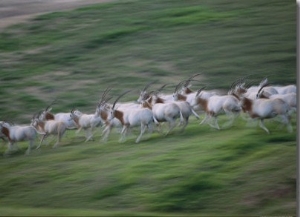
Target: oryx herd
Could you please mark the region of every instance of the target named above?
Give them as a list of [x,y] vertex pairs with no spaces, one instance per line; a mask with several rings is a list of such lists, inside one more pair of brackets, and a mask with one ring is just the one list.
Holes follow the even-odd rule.
[[235,119],[242,113],[245,120],[258,120],[260,127],[269,134],[269,131],[265,125],[263,120],[278,117],[279,121],[287,127],[288,132],[292,132],[292,126],[290,122],[291,114],[296,111],[297,100],[296,93],[296,85],[278,86],[273,86],[268,83],[268,79],[264,79],[256,86],[245,83],[245,77],[237,80],[231,84],[230,89],[227,94],[221,94],[214,91],[204,90],[205,86],[195,91],[191,91],[191,81],[200,74],[196,74],[183,81],[176,84],[173,93],[167,94],[162,92],[166,85],[161,86],[160,88],[149,91],[150,86],[155,82],[148,83],[140,93],[136,101],[128,102],[119,102],[122,97],[131,91],[126,91],[116,97],[113,103],[109,103],[112,97],[109,96],[110,88],[108,88],[103,92],[100,100],[96,106],[95,114],[86,114],[76,109],[72,109],[70,112],[53,114],[51,112],[52,103],[43,110],[35,114],[32,119],[30,125],[18,125],[9,123],[4,121],[0,121],[0,137],[9,143],[6,153],[11,151],[16,142],[27,140],[29,144],[26,154],[29,154],[39,134],[41,138],[38,149],[46,137],[50,135],[58,136],[54,147],[58,146],[63,136],[67,130],[77,129],[77,133],[84,129],[85,132],[86,142],[92,139],[96,128],[101,126],[102,132],[101,138],[102,142],[106,142],[113,128],[118,128],[121,135],[120,140],[121,142],[125,140],[129,130],[134,127],[140,129],[140,133],[135,142],[140,142],[142,137],[147,130],[150,134],[155,130],[162,132],[162,126],[165,121],[168,129],[163,133],[166,135],[179,125],[180,131],[184,131],[189,122],[190,115],[200,120],[199,114],[205,113],[205,117],[200,122],[200,124],[208,124],[212,127],[219,130],[221,129],[218,123],[218,116],[225,113],[229,120],[224,125],[226,128],[231,127]]

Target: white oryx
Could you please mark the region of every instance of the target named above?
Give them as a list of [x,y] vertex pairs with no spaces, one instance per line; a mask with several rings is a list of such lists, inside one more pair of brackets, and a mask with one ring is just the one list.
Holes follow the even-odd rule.
[[282,116],[282,123],[286,125],[289,132],[292,132],[292,127],[290,123],[288,114],[289,110],[289,106],[283,100],[279,99],[254,99],[254,100],[244,97],[242,97],[241,101],[241,105],[243,109],[243,111],[249,114],[251,118],[260,120],[259,121],[259,126],[263,129],[269,134],[269,131],[265,126],[263,122],[265,118],[266,119],[273,118],[279,115]]
[[[0,131],[0,139],[1,139],[5,142],[7,142],[8,141],[6,136],[3,134],[1,130]],[[0,124],[6,123],[4,121],[0,121]]]
[[264,87],[263,87],[258,91],[257,96],[257,98],[272,99],[280,99],[284,101],[289,105],[291,113],[296,112],[297,106],[297,97],[296,93],[293,92],[280,94],[271,94],[267,92],[264,91]]
[[103,102],[98,104],[97,111],[98,113],[102,123],[105,127],[102,133],[101,138],[102,136],[102,141],[105,142],[107,141],[108,137],[109,136],[112,129],[113,128],[120,128],[122,127],[122,123],[116,118],[114,118],[111,120],[108,119],[110,110],[112,107],[112,105],[108,105],[107,103]]
[[1,121],[0,124],[0,132],[4,135],[5,135],[9,142],[9,146],[7,151],[11,151],[13,147],[16,142],[23,141],[29,141],[29,143],[27,151],[26,150],[25,154],[29,154],[34,144],[36,137],[37,134],[36,129],[29,125],[10,125],[9,123]]
[[130,91],[125,91],[127,92],[122,93],[115,101],[110,109],[108,118],[108,122],[116,118],[120,121],[123,127],[122,131],[121,132],[121,136],[120,141],[124,141],[127,132],[129,128],[134,127],[140,126],[141,130],[139,135],[136,140],[136,143],[138,143],[148,127],[150,133],[152,133],[153,129],[153,122],[158,123],[153,114],[151,110],[147,108],[126,109],[120,110],[115,108],[117,101],[124,95]]
[[[174,101],[170,102],[166,102],[165,100],[158,96],[158,93],[151,93],[150,97],[147,99],[143,99],[143,106],[151,109],[155,118],[158,122],[167,122],[169,126],[169,128],[166,134],[167,135],[176,125],[176,121],[179,117],[180,119],[180,124],[184,124],[184,118],[180,108]],[[183,130],[185,126],[183,126],[182,129]]]
[[[158,122],[168,122],[169,128],[166,134],[168,134],[176,125],[176,119],[180,118],[180,122],[183,126],[180,131],[183,131],[187,125],[189,116],[192,114],[192,110],[191,106],[187,105],[186,103],[182,103],[174,101],[173,96],[173,94],[171,94],[172,98],[169,97],[165,98],[158,96],[158,94],[167,84],[162,85],[158,90],[148,93],[146,90],[149,86],[149,83],[140,94],[138,99],[137,102],[141,103],[143,107],[147,107],[151,109],[155,117]],[[181,109],[179,105],[177,104],[180,104],[182,108]],[[195,112],[195,116],[197,117],[197,115]]]
[[[181,89],[182,90],[177,90],[177,94],[181,95],[181,97],[184,97],[187,102],[191,103],[195,97],[197,93],[197,91],[195,91],[191,90],[191,81],[196,81],[198,80],[193,80],[193,78],[201,74],[195,74],[187,79],[187,80],[180,82],[182,84]],[[218,93],[215,91],[202,91],[202,95],[209,97],[213,95],[217,95]],[[173,96],[174,98],[174,95]]]
[[[169,96],[171,97],[165,98],[167,97],[164,98],[160,95],[159,97],[158,94],[166,85],[166,84],[162,86],[157,90],[153,92],[152,93],[153,97],[151,98],[149,97],[151,96],[144,91],[144,95],[140,94],[140,96],[138,100],[136,101],[140,101],[143,100],[145,104],[145,102],[147,99],[147,97],[152,100],[151,102],[152,106],[152,110],[153,108],[153,104],[155,104],[158,102],[162,103],[166,105],[170,103],[171,106],[173,102],[174,103],[179,107],[182,117],[182,119],[180,115],[182,127],[180,131],[184,131],[189,121],[189,117],[192,115],[193,115],[198,119],[200,118],[197,113],[196,113],[192,107],[187,101],[179,100],[174,100],[174,93]],[[180,86],[182,82],[180,82],[175,88],[175,94],[178,90],[179,85]]]
[[[185,101],[189,103],[192,107],[194,110],[198,111],[202,111],[205,109],[199,104],[195,103],[195,99],[197,96],[197,91],[195,92],[190,92],[186,94],[183,94],[178,91],[177,91],[173,93],[173,99],[176,101],[180,100],[181,101]],[[202,91],[201,93],[202,97],[207,99],[212,96],[215,95],[217,95],[217,93],[213,91]],[[189,91],[191,91],[190,88]]]
[[52,135],[57,135],[57,142],[53,145],[53,149],[54,148],[58,146],[60,142],[62,137],[67,129],[67,127],[65,123],[61,121],[52,120],[44,121],[40,119],[39,115],[34,115],[31,122],[31,126],[32,126],[36,129],[38,133],[43,135],[43,136],[37,149],[40,148],[41,145],[43,141],[47,136]]
[[293,85],[279,86],[273,86],[273,88],[275,88],[277,90],[278,94],[282,94],[295,93],[295,94],[297,93],[297,89],[296,85],[292,84]]
[[268,95],[277,94],[278,92],[275,87],[271,86],[264,85],[268,83],[268,79],[266,78],[262,80],[258,86],[250,86],[248,83],[247,87],[245,83],[242,78],[241,80],[243,81],[239,81],[236,85],[234,90],[233,91],[237,96],[242,97],[246,97],[253,100],[257,98],[257,94],[262,87],[264,87],[265,93],[270,94]]
[[96,110],[94,114],[87,114],[81,113],[79,114],[77,113],[73,110],[71,110],[70,114],[70,118],[75,122],[78,129],[76,132],[77,135],[82,129],[85,131],[86,138],[85,142],[86,142],[92,139],[94,131],[95,128],[102,125],[102,123],[98,108],[96,108]]
[[179,94],[178,90],[182,82],[180,82],[175,88],[173,95],[173,99],[175,104],[178,105],[182,114],[184,121],[182,130],[184,130],[188,123],[189,119],[190,116],[193,115],[198,119],[200,119],[200,118],[196,112],[194,110],[191,104],[182,98],[178,98]]
[[[270,133],[269,131],[264,124],[264,119],[268,119],[273,118],[277,116],[281,116],[281,123],[283,123],[287,128],[288,132],[292,132],[292,126],[291,126],[289,113],[290,107],[285,101],[279,98],[273,98],[267,99],[263,98],[255,99],[251,99],[243,96],[241,99],[240,103],[243,110],[246,113],[253,119],[258,119],[259,121],[259,126],[263,129],[269,134]],[[261,87],[258,91],[257,96],[263,88],[269,84],[266,81]]]
[[[53,102],[45,108],[41,113],[39,118],[43,121],[49,120],[53,120],[60,121],[64,122],[68,130],[69,129],[76,129],[77,127],[76,122],[75,124],[74,120],[70,119],[70,112],[66,113],[59,113],[53,114],[50,112],[52,109],[51,105],[55,102]],[[77,110],[75,111],[74,112],[78,115],[82,114],[81,113],[81,112]]]
[[209,123],[210,126],[217,129],[220,129],[217,118],[220,114],[224,113],[229,117],[229,121],[223,126],[231,126],[234,121],[239,114],[241,110],[241,107],[239,103],[239,99],[235,96],[231,94],[224,95],[218,96],[220,95],[214,95],[210,97],[202,96],[201,92],[202,92],[203,88],[201,88],[201,89],[197,91],[196,97],[192,105],[199,104],[203,109],[204,107],[205,114],[205,118],[201,121],[200,125],[201,124],[205,123],[211,119],[213,119],[213,124]]
[[[205,109],[199,104],[195,103],[194,104],[197,93],[197,91],[195,92],[190,89],[191,85],[191,81],[193,81],[193,78],[201,74],[196,74],[192,76],[185,81],[183,81],[178,84],[177,85],[173,94],[173,99],[176,101],[185,101],[189,103],[192,106],[193,110],[199,111],[203,111]],[[202,90],[201,94],[203,98],[208,98],[214,95],[216,95],[218,94],[214,91],[206,91]],[[181,90],[179,90],[179,86],[181,85]]]
[[147,88],[154,82],[150,82],[150,83],[146,85],[144,89],[141,91],[140,92],[139,98],[137,100],[138,103],[140,103],[149,98],[152,93],[155,92],[157,96],[159,92],[160,94],[159,98],[165,102],[172,102],[174,101],[173,96],[172,94],[161,94],[161,91],[168,85],[166,84],[163,85],[155,91],[147,92]]
[[122,126],[121,122],[116,118],[111,119],[113,120],[108,120],[108,118],[112,105],[111,105],[107,103],[110,98],[106,98],[107,92],[111,89],[107,88],[102,95],[102,96],[98,104],[96,111],[98,113],[102,123],[105,127],[103,131],[102,130],[102,135],[101,135],[103,143],[104,142],[106,142],[110,133],[113,127],[114,128],[121,128]]

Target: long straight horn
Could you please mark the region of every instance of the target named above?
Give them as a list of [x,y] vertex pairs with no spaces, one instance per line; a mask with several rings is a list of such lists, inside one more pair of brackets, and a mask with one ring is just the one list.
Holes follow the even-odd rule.
[[119,95],[113,104],[112,109],[114,109],[115,105],[120,98],[132,90],[128,90],[128,91],[123,92],[120,96]]

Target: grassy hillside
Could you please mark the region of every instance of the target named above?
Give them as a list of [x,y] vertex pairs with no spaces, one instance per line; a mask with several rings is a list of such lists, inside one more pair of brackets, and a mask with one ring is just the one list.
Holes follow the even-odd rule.
[[[221,1],[154,1],[122,1],[118,3],[102,4],[68,12],[51,13],[37,17],[29,23],[10,27],[0,34],[1,93],[1,109],[0,116],[10,119],[26,121],[37,109],[42,108],[56,98],[61,102],[55,107],[56,111],[69,110],[75,106],[83,110],[92,112],[102,90],[109,86],[113,87],[113,93],[118,94],[126,88],[135,89],[142,88],[148,81],[157,79],[159,84],[169,83],[174,84],[196,73],[202,73],[201,83],[194,83],[194,88],[199,88],[206,84],[207,89],[228,89],[234,80],[245,75],[250,75],[249,80],[258,83],[267,75],[272,84],[282,84],[296,83],[296,11],[294,2],[270,1],[255,1],[247,2]],[[135,99],[136,95],[128,95],[128,99]],[[165,91],[172,92],[171,87]]]
[[[112,87],[112,95],[116,96],[126,89],[133,89],[122,100],[134,100],[147,82],[157,80],[156,87],[166,83],[174,84],[196,73],[202,73],[192,87],[196,89],[206,85],[208,89],[228,89],[233,81],[241,76],[250,75],[249,80],[257,83],[267,75],[272,84],[296,84],[296,3],[291,1],[285,2],[277,0],[268,1],[262,0],[247,1],[223,0],[207,1],[153,0],[149,1],[125,1],[95,5],[72,11],[46,14],[35,18],[28,23],[9,27],[0,33],[0,100],[1,104],[0,118],[18,123],[29,123],[31,116],[57,98],[58,103],[53,106],[53,112],[68,111],[75,107],[86,113],[92,113],[102,92],[107,86]],[[106,144],[100,142],[100,128],[95,135],[95,141],[84,143],[83,133],[77,135],[71,130],[63,140],[62,147],[52,149],[53,139],[48,138],[49,145],[33,151],[30,156],[23,156],[27,143],[19,143],[21,150],[7,157],[0,157],[0,215],[111,215],[116,216],[133,215],[156,216],[181,214],[194,215],[296,215],[296,119],[295,114],[292,118],[294,133],[288,133],[274,121],[265,122],[272,134],[267,135],[263,130],[239,118],[232,128],[216,131],[206,125],[200,126],[194,117],[184,133],[179,133],[177,129],[166,137],[157,132],[147,137],[139,144],[134,143],[138,132],[134,130],[125,143],[118,143],[119,134],[114,131]],[[6,147],[4,142],[0,149],[0,154],[5,153]],[[225,122],[226,116],[220,116],[220,125]],[[169,87],[165,91],[172,92],[173,88]]]

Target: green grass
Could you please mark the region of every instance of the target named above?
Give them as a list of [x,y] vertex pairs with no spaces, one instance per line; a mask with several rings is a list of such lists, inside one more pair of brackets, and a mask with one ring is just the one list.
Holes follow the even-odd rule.
[[[119,133],[113,132],[107,144],[100,142],[100,131],[96,132],[94,142],[83,143],[84,139],[83,134],[76,135],[70,131],[63,140],[62,146],[56,149],[51,149],[54,141],[50,139],[46,142],[50,144],[32,152],[30,156],[23,156],[28,143],[19,143],[21,150],[1,159],[0,201],[3,212],[8,214],[12,212],[10,207],[17,207],[25,212],[33,212],[42,214],[48,210],[48,214],[61,212],[66,209],[70,215],[78,210],[89,215],[105,213],[139,213],[150,212],[154,215],[159,215],[165,213],[205,214],[210,215],[265,215],[284,214],[295,215],[296,209],[296,133],[289,134],[279,129],[275,123],[271,122],[265,123],[272,133],[268,136],[262,129],[255,127],[247,127],[244,120],[238,119],[232,128],[219,131],[214,130],[207,126],[199,126],[196,120],[192,119],[190,124],[184,133],[180,133],[176,130],[167,136],[156,133],[143,139],[138,145],[134,143],[138,133],[135,129],[128,137],[126,142],[118,143]],[[226,121],[221,116],[220,123]],[[5,152],[4,145],[0,151]]]
[[[73,99],[66,96],[72,93],[78,101],[85,101],[91,104],[83,103],[82,110],[91,111],[102,91],[108,86],[113,86],[116,94],[122,92],[124,88],[141,89],[150,80],[158,79],[158,84],[171,83],[175,84],[183,79],[200,72],[202,76],[200,83],[194,82],[192,87],[196,89],[206,85],[208,89],[228,89],[234,80],[245,75],[250,75],[249,80],[258,84],[266,75],[272,84],[285,84],[296,83],[296,34],[295,7],[294,3],[284,3],[274,0],[268,4],[258,1],[243,4],[238,1],[231,1],[226,4],[222,1],[191,1],[187,3],[180,1],[130,1],[97,5],[66,12],[57,12],[39,16],[27,24],[11,26],[0,33],[1,75],[1,92],[2,107],[0,115],[24,121],[28,118],[21,115],[10,114],[11,106],[6,99],[20,103],[23,109],[31,101],[26,97],[22,100],[17,99],[19,93],[35,96],[46,105],[54,98],[65,100],[61,108],[69,110]],[[26,113],[34,113],[35,109],[28,109]],[[136,96],[128,96],[131,100]],[[167,91],[172,92],[171,86]]]
[[[202,73],[199,83],[193,82],[193,90],[206,85],[208,89],[228,89],[234,80],[245,75],[250,75],[249,80],[258,84],[266,75],[272,84],[296,84],[296,11],[294,2],[268,1],[237,1],[233,0],[193,1],[146,1],[142,0],[100,4],[65,12],[57,12],[38,16],[27,23],[9,27],[0,33],[0,100],[1,104],[0,119],[19,123],[29,123],[32,115],[57,99],[57,104],[53,105],[53,112],[64,112],[76,107],[83,112],[92,113],[105,87],[112,87],[111,95],[115,97],[125,90],[132,89],[130,93],[124,96],[123,101],[137,99],[138,93],[149,81],[157,80],[153,88],[166,83],[171,84],[165,91],[171,93],[178,82],[196,73]],[[100,129],[95,135],[95,141],[84,143],[83,134],[77,135],[71,130],[63,139],[61,147],[52,150],[53,140],[48,140],[49,145],[33,151],[30,156],[23,156],[28,143],[19,143],[20,150],[7,157],[0,157],[0,215],[82,215],[113,216],[224,215],[296,215],[296,119],[295,114],[292,119],[294,132],[290,134],[271,121],[265,122],[271,133],[267,135],[261,128],[247,126],[240,117],[232,128],[218,131],[206,126],[199,126],[194,117],[184,133],[179,134],[177,129],[168,136],[155,133],[136,145],[137,130],[123,143],[118,143],[119,133],[113,132],[106,144],[100,142]],[[1,155],[6,151],[4,141],[0,151]],[[225,116],[220,116],[220,126],[225,120]]]

